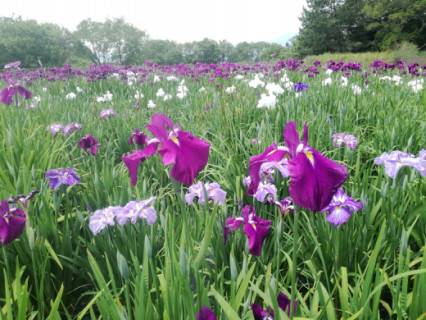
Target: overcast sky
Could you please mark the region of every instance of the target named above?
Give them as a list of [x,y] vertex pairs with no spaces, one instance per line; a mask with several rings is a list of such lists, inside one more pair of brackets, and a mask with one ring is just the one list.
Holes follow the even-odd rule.
[[0,6],[0,15],[9,17],[13,14],[26,19],[34,19],[40,22],[51,22],[65,27],[73,32],[81,20],[89,18],[95,21],[103,21],[107,18],[123,17],[128,22],[140,29],[146,31],[151,39],[167,39],[179,42],[199,41],[206,37],[217,41],[225,39],[234,44],[245,41],[252,42],[273,40],[284,34],[297,33],[300,25],[299,19],[305,0],[179,0],[175,1],[171,0],[114,0],[14,0],[10,1],[2,0]]

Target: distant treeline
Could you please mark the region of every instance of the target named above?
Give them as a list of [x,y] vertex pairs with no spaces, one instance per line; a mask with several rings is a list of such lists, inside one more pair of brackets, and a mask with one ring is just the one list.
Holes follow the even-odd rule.
[[293,48],[300,56],[318,54],[329,52],[359,52],[395,49],[403,41],[412,43],[420,50],[426,49],[426,0],[307,0],[307,6],[303,10],[300,20],[302,24],[298,36],[293,41]]
[[308,55],[316,55],[328,52],[361,52],[394,49],[403,42],[409,42],[413,50],[424,50],[426,46],[426,0],[307,0],[307,6],[303,10],[300,20],[302,25],[297,36],[284,46],[263,42],[244,42],[234,45],[224,40],[219,42],[207,38],[203,40],[180,44],[173,41],[150,39],[147,33],[126,22],[123,18],[108,19],[102,23],[88,19],[81,21],[74,32],[68,30],[55,24],[38,22],[34,20],[24,20],[19,17],[0,17],[0,68],[9,62],[19,60],[23,68],[47,67],[58,66],[68,62],[74,66],[86,66],[92,63],[108,63],[126,65],[141,65],[147,60],[160,64],[191,63],[201,62],[206,63],[215,63],[222,61],[244,62],[248,63],[297,57],[302,58]]
[[0,69],[9,62],[19,60],[23,68],[49,67],[62,65],[67,62],[75,66],[86,66],[91,63],[110,63],[124,65],[141,65],[147,60],[161,64],[194,63],[198,62],[209,63],[216,63],[220,61],[247,62],[265,61],[278,58],[285,59],[293,55],[288,48],[280,45],[263,42],[248,43],[244,42],[234,45],[224,40],[219,42],[206,38],[201,41],[197,41],[180,44],[173,41],[150,39],[147,33],[126,22],[123,18],[108,19],[104,22],[98,22],[88,19],[81,21],[74,32],[68,30],[55,24],[47,23],[39,23],[34,20],[24,20],[19,17],[0,17]]

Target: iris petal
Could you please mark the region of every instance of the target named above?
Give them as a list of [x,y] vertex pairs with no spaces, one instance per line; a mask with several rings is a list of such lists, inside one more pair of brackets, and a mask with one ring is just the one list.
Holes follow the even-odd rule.
[[302,152],[298,154],[295,158],[289,161],[290,180],[289,193],[295,204],[313,211],[319,211],[330,203],[333,196],[346,179],[348,175],[345,166],[338,164],[331,160],[321,155],[321,153],[313,149],[309,149],[313,159],[312,163],[306,154]]

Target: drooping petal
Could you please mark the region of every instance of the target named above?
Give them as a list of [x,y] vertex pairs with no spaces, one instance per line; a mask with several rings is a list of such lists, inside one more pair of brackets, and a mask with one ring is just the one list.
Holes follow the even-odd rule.
[[[162,143],[168,139],[169,133],[173,128],[173,124],[172,122],[166,115],[162,114],[154,114],[151,119],[151,124],[149,124],[145,127]],[[167,126],[168,128],[165,127]]]
[[257,218],[262,221],[255,224],[245,223],[243,231],[248,237],[249,242],[248,246],[250,254],[256,256],[260,256],[263,242],[267,235],[269,230],[271,221]]
[[289,193],[295,204],[313,211],[318,211],[328,205],[333,196],[346,179],[348,175],[345,166],[338,164],[331,160],[321,155],[321,152],[311,149],[306,152],[301,152],[293,159],[289,161],[290,180]]
[[203,306],[201,310],[198,312],[196,320],[215,320],[217,319],[215,315],[211,309],[206,306]]
[[250,177],[250,184],[246,194],[253,196],[256,191],[257,191],[260,180],[259,172],[263,163],[270,162],[277,162],[281,160],[286,153],[286,151],[278,149],[277,144],[273,143],[261,154],[251,157],[249,161],[249,169],[248,169]]
[[224,238],[223,242],[225,245],[227,238],[227,234],[228,236],[229,231],[233,231],[238,229],[243,221],[242,220],[241,218],[237,217],[235,218],[227,218],[225,227],[224,228]]
[[2,241],[2,245],[3,247],[20,236],[25,228],[25,224],[26,220],[24,211],[20,210],[21,209],[16,209],[12,212],[10,212],[8,201],[2,200],[0,208],[0,237]]
[[125,156],[122,157],[123,162],[124,162],[128,169],[131,181],[131,185],[136,186],[137,182],[137,177],[138,167],[140,163],[145,161],[146,158],[142,155],[142,150],[138,150],[140,151],[135,152],[132,154]]
[[191,133],[180,131],[178,137],[164,142],[158,152],[161,156],[163,160],[163,164],[167,165],[174,162],[174,165],[171,171],[171,176],[176,180],[187,185],[191,185],[194,179],[206,165],[208,160],[210,144],[207,142],[191,135]]
[[31,92],[19,85],[18,85],[15,87],[20,95],[26,99],[30,99],[33,95]]
[[[290,317],[291,302],[290,298],[286,297],[288,296],[286,295],[280,291],[280,292],[277,299],[278,303],[278,306],[285,312],[287,308],[287,316]],[[296,310],[296,305],[297,307],[296,301],[294,301],[293,313],[293,315]]]

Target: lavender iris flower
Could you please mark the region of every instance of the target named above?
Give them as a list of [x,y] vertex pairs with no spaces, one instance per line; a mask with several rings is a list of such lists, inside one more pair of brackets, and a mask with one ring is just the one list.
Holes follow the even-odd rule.
[[122,227],[130,218],[131,223],[134,224],[136,223],[137,219],[144,219],[147,221],[148,225],[152,225],[156,220],[157,216],[156,211],[154,207],[149,205],[156,200],[156,197],[152,197],[148,199],[143,201],[133,201],[129,202],[117,216],[117,220]]
[[117,114],[117,112],[115,110],[111,109],[106,109],[108,110],[103,110],[100,112],[100,116],[102,120],[103,119],[107,117],[113,116],[114,118]]
[[58,123],[54,123],[46,127],[46,130],[49,131],[50,131],[51,135],[56,135],[59,131],[63,131],[64,130],[64,126],[62,124]]
[[269,195],[273,198],[275,195],[277,191],[277,189],[275,186],[275,185],[269,183],[263,184],[265,183],[260,182],[257,190],[254,195],[254,196],[259,202],[263,202],[268,195]]
[[326,218],[329,222],[335,226],[338,226],[346,222],[351,217],[352,211],[350,210],[356,211],[360,211],[363,207],[363,202],[355,202],[354,199],[345,194],[342,188],[340,188],[333,197],[330,203],[324,208],[320,212],[322,213],[328,211]]
[[[208,200],[213,200],[214,204],[218,203],[221,207],[225,201],[226,196],[226,192],[221,189],[219,184],[206,182],[204,185],[208,198]],[[203,186],[202,182],[198,182],[198,183],[189,187],[189,193],[185,195],[186,201],[190,206],[193,202],[194,197],[198,197],[200,203],[204,205],[205,203],[204,195]]]
[[358,140],[354,136],[349,134],[347,135],[343,133],[337,133],[332,136],[333,138],[333,146],[338,148],[340,147],[342,143],[344,143],[349,147],[354,150],[355,150],[356,145],[358,144]]
[[5,103],[3,104],[9,105],[12,103],[14,95],[18,93],[27,100],[28,99],[30,99],[33,95],[32,93],[23,87],[18,84],[17,85],[13,79],[8,79],[8,87],[5,88],[0,91],[0,102]]
[[128,139],[129,144],[132,144],[134,142],[138,145],[142,146],[146,144],[149,140],[147,136],[141,131],[138,130],[140,129],[135,129],[135,130],[132,134],[129,140]]
[[155,222],[157,217],[155,208],[150,205],[156,200],[155,196],[148,199],[143,201],[130,201],[125,207],[115,206],[111,206],[103,209],[97,210],[94,213],[90,218],[89,227],[95,236],[108,225],[113,226],[115,225],[115,219],[122,226],[130,220],[133,225],[139,219],[145,219],[150,226]]
[[95,156],[98,150],[98,146],[100,146],[100,145],[96,139],[95,140],[91,134],[86,134],[80,141],[78,144],[81,148],[85,149],[85,150],[88,154],[90,153]]
[[422,149],[419,153],[419,157],[415,158],[412,154],[400,152],[402,151],[393,151],[389,154],[385,152],[379,157],[375,158],[374,162],[378,165],[383,164],[385,165],[385,171],[391,178],[395,179],[399,171],[403,166],[407,166],[415,168],[419,172],[421,176],[426,176],[426,151]]
[[145,161],[147,157],[151,156],[156,152],[159,145],[162,144],[158,151],[162,159],[164,165],[174,164],[171,170],[171,175],[174,179],[187,185],[191,185],[194,179],[198,174],[206,165],[208,160],[210,144],[205,141],[193,136],[191,133],[180,130],[179,126],[174,126],[171,120],[163,114],[153,114],[151,121],[152,123],[146,126],[149,131],[153,134],[155,138],[148,141],[147,146],[142,150],[135,151],[130,155],[121,157],[129,171],[131,179],[131,183],[134,187],[137,182],[137,170],[140,163]]
[[72,133],[77,130],[81,131],[81,124],[73,122],[67,125],[63,128],[63,133],[67,135]]
[[318,151],[312,148],[308,143],[308,131],[306,123],[304,127],[303,141],[299,141],[299,136],[296,130],[296,123],[293,121],[287,124],[283,134],[286,147],[277,147],[275,143],[268,147],[262,154],[251,157],[249,161],[249,171],[251,182],[247,192],[250,195],[254,195],[260,182],[259,171],[262,165],[267,162],[273,161],[277,162],[281,161],[284,157],[288,159],[288,170],[290,177],[289,193],[295,204],[313,211],[318,211],[325,207],[331,200],[334,194],[347,178],[347,171],[345,166],[338,164],[331,160],[325,157]]
[[8,201],[2,200],[0,207],[0,236],[2,243],[2,248],[8,244],[12,241],[19,237],[22,233],[25,227],[26,220],[25,216],[25,212],[15,207],[10,210]]
[[227,236],[229,232],[238,229],[242,222],[244,222],[244,228],[243,232],[248,236],[249,242],[249,251],[252,255],[259,256],[262,248],[263,242],[267,235],[269,230],[271,221],[269,220],[264,220],[260,218],[255,215],[255,210],[254,205],[252,211],[250,210],[250,206],[246,205],[243,209],[242,213],[242,217],[227,218],[226,222],[226,226],[224,228],[224,245],[226,242]]
[[215,315],[211,309],[206,306],[203,306],[201,310],[197,313],[197,317],[196,320],[215,320],[217,319]]
[[92,216],[90,218],[89,226],[90,230],[93,232],[94,236],[104,229],[107,225],[114,226],[115,222],[114,219],[123,209],[122,207],[116,206],[111,206],[103,209],[97,210],[96,210]]
[[75,185],[73,184],[78,184],[81,182],[76,173],[75,173],[73,168],[69,169],[48,170],[44,178],[50,179],[49,182],[49,186],[54,190],[58,188],[61,184],[66,184],[70,186]]
[[[254,318],[256,320],[273,320],[274,318],[274,311],[269,305],[267,310],[262,309],[259,305],[250,303],[250,305],[252,309]],[[287,310],[287,316],[290,317],[291,301],[284,293],[280,292],[277,298],[278,305],[280,309],[284,312]],[[297,305],[295,300],[294,303],[293,314],[295,311]]]

